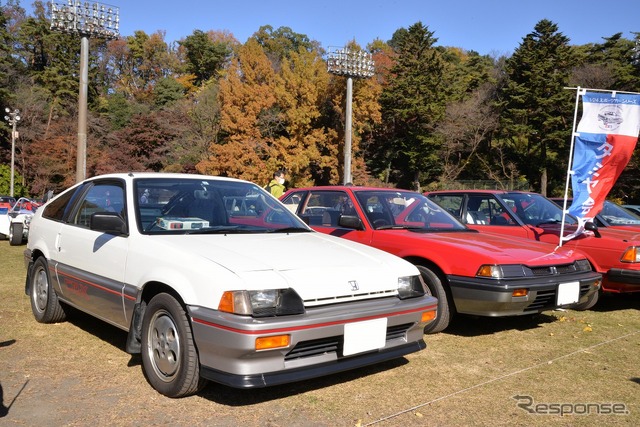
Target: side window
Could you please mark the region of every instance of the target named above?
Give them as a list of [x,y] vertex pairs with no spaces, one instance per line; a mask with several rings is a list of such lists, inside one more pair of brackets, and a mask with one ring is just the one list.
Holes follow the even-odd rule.
[[462,206],[463,200],[463,196],[459,195],[435,195],[430,198],[437,203],[456,218],[461,219]]
[[305,197],[307,192],[295,192],[288,195],[286,199],[283,200],[283,204],[287,207],[288,210],[295,214],[297,211],[300,204]]
[[[511,213],[507,210],[493,197],[489,195],[470,195],[467,204],[467,208],[464,221],[468,224],[485,225],[517,225]],[[515,206],[511,202],[513,211],[515,212]]]
[[[505,209],[494,198],[487,199],[489,216],[489,220],[488,224],[493,225],[516,225],[516,224],[511,213]],[[515,204],[507,202],[511,210],[515,213]]]
[[72,197],[76,192],[72,190],[63,193],[49,203],[45,208],[42,215],[44,217],[56,221],[62,221],[64,216],[65,211]]
[[477,195],[470,195],[468,199],[464,222],[468,224],[475,224],[486,225],[490,224],[492,216],[496,213],[500,211],[499,206],[495,200],[489,196]]
[[340,191],[311,191],[307,203],[300,211],[300,217],[308,224],[314,226],[338,227],[339,217],[345,210],[353,207],[348,195],[344,192]]
[[71,222],[73,224],[89,228],[91,215],[97,212],[116,212],[124,218],[125,213],[124,206],[124,189],[119,185],[111,182],[107,184],[99,183],[91,187],[84,196],[80,203],[80,205]]

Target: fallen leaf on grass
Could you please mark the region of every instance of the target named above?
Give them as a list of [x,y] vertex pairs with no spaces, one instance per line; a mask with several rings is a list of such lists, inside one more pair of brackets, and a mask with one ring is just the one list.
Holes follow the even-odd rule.
[[588,325],[583,328],[584,333],[585,332],[592,332],[593,329],[592,329],[591,325]]

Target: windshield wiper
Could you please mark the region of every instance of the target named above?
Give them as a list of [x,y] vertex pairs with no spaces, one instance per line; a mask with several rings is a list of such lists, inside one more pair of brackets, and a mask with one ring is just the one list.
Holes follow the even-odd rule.
[[308,232],[312,232],[309,229],[301,227],[287,227],[283,228],[270,230],[267,232],[272,233],[293,233]]
[[399,229],[414,230],[425,230],[428,228],[417,226],[397,225],[382,225],[376,228],[376,230]]
[[249,232],[248,230],[242,229],[236,226],[218,226],[216,227],[209,227],[197,229],[190,230],[186,230],[186,234],[235,234]]
[[559,220],[551,218],[540,221],[535,225],[538,226],[546,224],[557,224],[561,222],[560,220]]

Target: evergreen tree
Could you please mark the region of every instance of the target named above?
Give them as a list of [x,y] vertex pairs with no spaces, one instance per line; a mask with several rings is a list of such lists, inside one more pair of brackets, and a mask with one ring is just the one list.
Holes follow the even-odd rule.
[[541,20],[536,25],[533,32],[527,35],[511,57],[507,60],[505,67],[507,82],[501,93],[501,104],[502,108],[501,123],[503,135],[508,138],[517,155],[518,166],[532,185],[543,194],[547,194],[549,178],[552,188],[560,186],[564,183],[570,137],[575,92],[565,90],[573,63],[569,39],[558,31],[558,26],[549,20]]
[[445,75],[446,64],[439,49],[433,46],[437,40],[433,37],[434,33],[419,22],[406,29],[397,30],[389,43],[394,50],[395,62],[391,70],[392,78],[380,97],[383,125],[378,141],[379,151],[383,151],[397,172],[399,184],[405,187],[414,186],[420,188],[420,179],[435,180],[440,174],[440,160],[438,156],[440,143],[434,131],[436,125],[444,116],[447,97]]
[[196,76],[195,84],[200,85],[216,75],[217,72],[221,70],[231,53],[228,43],[211,40],[208,34],[200,30],[195,30],[192,35],[188,36],[182,41],[178,43],[186,49],[187,71]]

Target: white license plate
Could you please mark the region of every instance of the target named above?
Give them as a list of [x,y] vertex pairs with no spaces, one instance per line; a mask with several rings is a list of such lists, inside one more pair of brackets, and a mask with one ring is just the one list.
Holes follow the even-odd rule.
[[344,324],[344,334],[343,355],[346,356],[373,350],[385,347],[386,341],[387,318],[376,319]]
[[560,283],[558,287],[557,298],[557,305],[565,305],[579,302],[580,282],[569,282],[567,283]]

